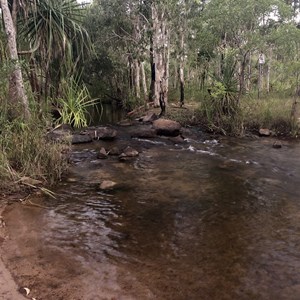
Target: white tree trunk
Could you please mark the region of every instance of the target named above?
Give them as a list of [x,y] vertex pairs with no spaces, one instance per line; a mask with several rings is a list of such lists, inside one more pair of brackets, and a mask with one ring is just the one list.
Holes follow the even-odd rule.
[[140,98],[140,65],[137,59],[134,59],[133,63],[134,67],[134,83],[135,95],[139,100]]
[[10,76],[9,81],[9,101],[11,102],[13,110],[11,112],[13,117],[18,117],[20,112],[17,111],[21,103],[21,113],[25,119],[29,119],[30,116],[28,100],[25,91],[22,73],[20,64],[18,59],[18,55],[16,41],[16,34],[13,22],[11,13],[9,9],[7,0],[0,0],[1,7],[2,9],[3,21],[7,38],[10,59],[12,63],[13,69]]
[[145,101],[147,101],[148,95],[147,83],[146,79],[145,70],[144,62],[141,62],[140,65],[141,75],[142,79],[141,77],[142,82],[144,97]]

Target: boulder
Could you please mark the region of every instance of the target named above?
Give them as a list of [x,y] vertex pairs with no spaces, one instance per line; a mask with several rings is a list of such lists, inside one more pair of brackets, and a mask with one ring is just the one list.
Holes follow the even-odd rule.
[[72,141],[71,139],[72,144],[79,144],[88,143],[92,142],[92,138],[88,135],[82,134],[74,134],[72,137]]
[[106,159],[108,157],[108,153],[106,152],[105,148],[102,147],[98,153],[97,156],[97,158],[102,159]]
[[99,187],[102,190],[110,190],[114,188],[115,186],[116,188],[117,183],[113,181],[109,180],[105,180],[103,181],[102,181]]
[[259,128],[259,135],[262,136],[270,136],[271,135],[271,131],[270,130],[265,128],[261,128],[260,130]]
[[170,136],[176,137],[177,136],[180,134],[181,127],[180,123],[177,122],[172,120],[164,119],[158,119],[153,122],[153,127],[155,130],[157,135]]

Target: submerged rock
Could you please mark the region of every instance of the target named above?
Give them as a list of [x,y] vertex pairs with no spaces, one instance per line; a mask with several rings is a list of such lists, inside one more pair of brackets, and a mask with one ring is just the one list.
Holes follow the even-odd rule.
[[99,151],[97,155],[97,158],[102,159],[106,159],[108,156],[108,154],[106,150],[104,150],[106,149],[102,147]]
[[181,127],[180,123],[177,122],[172,120],[166,119],[158,119],[153,122],[153,127],[155,130],[157,135],[171,136],[175,137],[179,135],[180,133]]
[[279,141],[275,141],[273,144],[273,148],[277,149],[282,148],[282,143]]
[[102,190],[110,190],[116,187],[117,185],[117,183],[113,181],[109,180],[106,180],[102,181],[102,182],[99,187]]
[[116,146],[112,148],[111,148],[108,153],[108,154],[113,156],[117,156],[121,154],[121,150],[117,147]]
[[180,135],[179,135],[175,137],[170,137],[169,140],[173,142],[175,144],[181,144],[185,142],[184,138]]
[[125,148],[123,152],[119,155],[119,160],[124,161],[126,161],[138,156],[139,154],[139,152],[131,147],[129,146]]

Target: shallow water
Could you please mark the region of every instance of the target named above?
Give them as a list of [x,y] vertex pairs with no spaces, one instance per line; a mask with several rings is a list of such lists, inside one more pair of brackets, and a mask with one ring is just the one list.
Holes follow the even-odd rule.
[[[95,291],[94,296],[85,294],[84,299],[300,299],[300,159],[300,143],[284,142],[282,149],[272,149],[272,139],[245,140],[229,139],[216,140],[195,131],[184,145],[175,145],[164,139],[154,141],[123,138],[111,143],[98,142],[92,146],[78,146],[72,158],[75,164],[69,177],[56,188],[57,198],[43,200],[48,209],[35,211],[43,221],[37,230],[42,244],[51,249],[58,249],[79,264],[79,268],[93,269],[94,273],[89,275],[88,291]],[[130,144],[141,152],[139,157],[131,162],[121,163],[114,157],[100,161],[96,159],[96,151],[102,146],[109,147]],[[116,181],[120,185],[115,191],[105,192],[98,190],[99,182],[105,179]],[[37,263],[42,264],[45,257],[41,256]],[[76,299],[66,295],[60,299]],[[107,293],[102,295],[103,288]]]

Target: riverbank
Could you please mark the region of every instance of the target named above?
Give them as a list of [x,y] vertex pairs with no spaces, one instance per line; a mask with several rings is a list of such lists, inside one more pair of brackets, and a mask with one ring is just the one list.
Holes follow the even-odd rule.
[[6,267],[2,259],[3,255],[2,250],[2,245],[6,238],[8,238],[7,233],[5,226],[5,222],[2,215],[8,203],[4,200],[0,200],[0,298],[3,300],[21,300],[25,299],[19,292],[20,287],[18,287],[9,271]]

